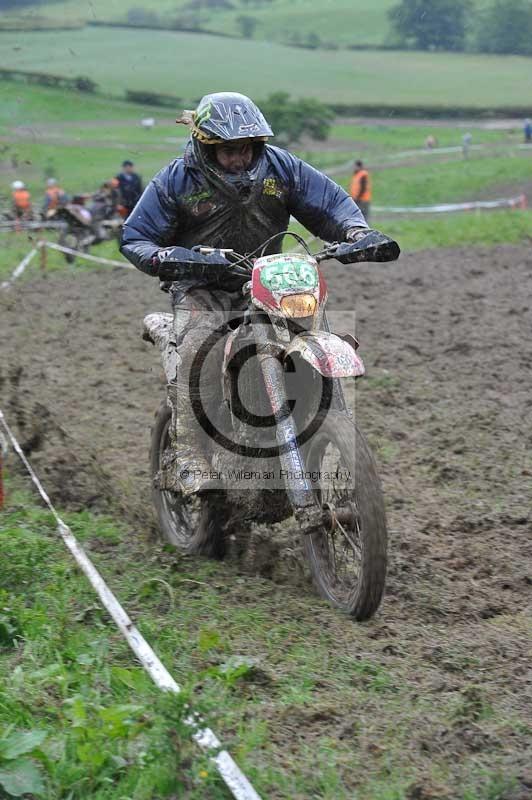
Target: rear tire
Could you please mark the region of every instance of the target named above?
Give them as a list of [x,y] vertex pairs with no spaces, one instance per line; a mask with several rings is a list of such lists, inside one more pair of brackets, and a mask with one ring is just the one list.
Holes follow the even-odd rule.
[[152,432],[150,459],[152,479],[152,496],[158,519],[161,539],[186,553],[218,558],[222,558],[225,552],[223,527],[224,511],[222,493],[211,491],[202,496],[194,495],[187,496],[182,493],[159,489],[155,483],[155,479],[161,468],[163,454],[170,445],[169,431],[171,420],[171,409],[164,402],[156,414],[155,422]]
[[[352,504],[356,517],[355,522],[330,532],[325,527],[317,533],[303,536],[303,548],[309,562],[313,580],[320,594],[335,606],[345,611],[358,620],[366,620],[375,614],[381,602],[385,583],[387,560],[387,532],[383,497],[374,458],[364,437],[351,420],[340,412],[330,410],[320,428],[305,448],[306,470],[321,472],[316,486],[320,504],[328,502],[336,506]],[[326,482],[325,474],[335,475],[332,481]],[[352,477],[342,482],[346,473]]]

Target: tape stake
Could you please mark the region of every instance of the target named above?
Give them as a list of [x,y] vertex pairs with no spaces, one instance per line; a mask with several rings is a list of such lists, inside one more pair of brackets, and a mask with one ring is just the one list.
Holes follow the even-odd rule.
[[[23,463],[42,499],[54,517],[58,532],[66,546],[89,581],[106,609],[125,638],[135,655],[158,688],[178,694],[182,690],[132,621],[93,564],[70,529],[60,517],[13,433],[8,425],[2,410],[0,410],[0,425],[5,431],[8,440]],[[203,726],[201,718],[197,714],[191,713],[183,720],[191,728],[193,740],[209,755],[222,779],[236,800],[262,800],[247,778],[227,751],[222,749],[221,743],[211,729]]]

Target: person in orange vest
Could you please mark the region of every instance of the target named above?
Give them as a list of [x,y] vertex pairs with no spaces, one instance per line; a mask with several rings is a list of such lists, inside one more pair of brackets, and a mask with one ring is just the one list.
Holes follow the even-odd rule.
[[11,184],[12,192],[12,197],[13,211],[14,215],[17,220],[24,219],[30,219],[32,213],[31,196],[24,183],[20,180],[16,180]]
[[355,161],[355,168],[350,185],[350,194],[362,212],[367,223],[369,218],[371,201],[372,197],[371,182],[370,176],[368,170],[364,168],[363,162],[360,160]]
[[67,196],[63,189],[58,184],[57,179],[51,178],[46,181],[46,188],[43,208],[43,212],[45,213],[56,210],[60,205],[64,205],[67,200]]

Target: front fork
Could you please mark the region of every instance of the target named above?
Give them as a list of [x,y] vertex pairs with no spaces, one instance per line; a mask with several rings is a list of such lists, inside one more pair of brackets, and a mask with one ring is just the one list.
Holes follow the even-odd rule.
[[305,476],[306,468],[297,441],[297,431],[286,394],[284,369],[279,358],[282,347],[269,337],[271,327],[267,318],[257,315],[252,323],[257,346],[257,354],[266,389],[276,423],[276,439],[279,450],[279,460],[287,494],[299,524],[305,533],[312,533],[323,525],[323,512],[318,502],[311,481]]

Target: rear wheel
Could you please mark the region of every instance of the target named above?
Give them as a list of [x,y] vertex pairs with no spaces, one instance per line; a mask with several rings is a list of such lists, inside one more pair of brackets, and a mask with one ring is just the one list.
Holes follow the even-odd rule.
[[325,526],[317,532],[303,537],[303,548],[308,559],[314,583],[323,597],[358,620],[368,619],[375,613],[381,602],[385,582],[387,558],[387,533],[383,498],[374,458],[364,437],[350,419],[340,412],[329,411],[322,425],[305,448],[306,469],[317,475],[316,490],[320,504],[332,511],[336,508],[351,509],[351,522]]
[[171,446],[170,437],[171,409],[163,403],[156,415],[152,436],[150,458],[153,489],[152,496],[158,519],[161,538],[184,552],[220,558],[224,555],[224,538],[221,522],[224,516],[219,492],[209,492],[201,497],[194,495],[188,496],[181,493],[158,488],[156,478],[162,467],[164,453]]

